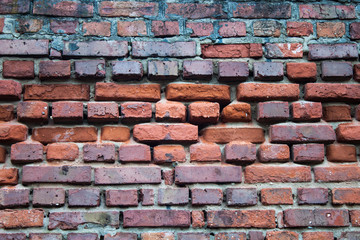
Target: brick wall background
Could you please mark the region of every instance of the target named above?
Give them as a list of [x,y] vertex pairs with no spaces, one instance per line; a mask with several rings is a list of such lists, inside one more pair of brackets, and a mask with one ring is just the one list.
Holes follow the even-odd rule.
[[360,134],[360,65],[358,61],[360,26],[358,1],[253,2],[233,1],[120,1],[0,0],[0,186],[0,240],[83,240],[247,240],[331,240],[360,239],[360,167],[358,161]]

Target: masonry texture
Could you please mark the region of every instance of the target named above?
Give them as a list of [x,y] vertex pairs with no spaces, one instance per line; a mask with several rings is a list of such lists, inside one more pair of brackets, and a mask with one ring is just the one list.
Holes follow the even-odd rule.
[[167,1],[85,0],[81,1],[43,0],[0,0],[0,240],[316,240],[360,240],[360,167],[359,163],[360,121],[360,66],[359,62],[360,18],[360,1],[234,1]]

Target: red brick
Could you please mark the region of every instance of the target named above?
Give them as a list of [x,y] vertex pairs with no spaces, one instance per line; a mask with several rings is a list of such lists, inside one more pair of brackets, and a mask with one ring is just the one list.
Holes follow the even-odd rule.
[[320,142],[333,142],[336,138],[335,133],[331,125],[325,124],[298,124],[294,125],[284,124],[279,124],[275,125],[271,125],[269,130],[270,134],[270,143],[299,143]]
[[3,33],[3,29],[5,25],[5,18],[0,18],[0,33]]
[[72,212],[51,212],[49,215],[49,222],[48,229],[51,230],[58,228],[64,230],[77,230],[80,225],[87,225],[91,224],[98,225],[102,227],[106,227],[106,226],[115,228],[119,228],[119,211],[108,211],[86,212],[80,212],[74,211]]
[[248,18],[277,18],[275,19],[290,18],[291,16],[291,5],[287,3],[268,3],[264,2],[266,3],[239,3],[236,8],[237,9],[233,11],[233,17]]
[[332,145],[327,145],[326,150],[326,156],[328,161],[333,162],[355,162],[357,161],[356,152],[356,148],[354,145],[336,144],[330,144]]
[[293,203],[292,191],[291,188],[263,188],[265,189],[261,189],[261,201],[263,205],[292,205]]
[[10,1],[6,0],[2,0],[0,6],[0,14],[8,14],[25,13],[29,13],[30,9],[30,1],[28,0],[22,0],[15,2]]
[[124,41],[114,41],[111,40],[107,41],[98,41],[76,42],[64,42],[63,56],[68,57],[86,57],[84,56],[91,57],[125,57],[128,53],[128,42]]
[[176,61],[148,61],[148,78],[151,80],[175,80],[178,76],[178,62]]
[[249,231],[249,240],[264,240],[265,236],[264,238],[263,232],[259,231]]
[[90,86],[85,84],[45,84],[41,85],[33,84],[25,85],[24,100],[35,100],[54,101],[67,100],[90,101]]
[[227,143],[233,141],[241,141],[255,143],[261,143],[265,141],[264,130],[258,127],[244,127],[218,126],[211,126],[213,127],[208,127],[204,129],[200,133],[201,135],[206,141],[218,143]]
[[[216,233],[215,236],[215,240],[229,240],[233,239],[240,240],[246,240],[246,233],[240,232],[235,232],[231,233],[225,232],[221,232],[223,233]],[[252,238],[249,239],[252,240]],[[250,234],[251,230],[249,233]]]
[[68,192],[68,206],[71,207],[95,207],[100,205],[100,190],[98,189],[69,189]]
[[302,58],[303,56],[303,45],[300,43],[274,43],[276,44],[267,43],[266,45],[265,43],[266,54],[265,54],[267,58]]
[[242,181],[241,167],[240,166],[224,165],[218,166],[208,165],[192,166],[180,165],[175,167],[175,181],[177,184],[200,183],[238,183]]
[[150,162],[151,160],[151,155],[150,146],[143,144],[124,144],[119,147],[119,158],[120,162],[126,163],[127,162]]
[[189,189],[187,188],[162,188],[158,189],[158,205],[184,205],[188,204],[189,200]]
[[313,35],[313,27],[312,23],[308,22],[292,22],[288,21],[287,24],[287,29],[286,31],[288,36],[293,37],[297,37],[310,36],[312,33]]
[[65,79],[70,78],[71,72],[71,65],[70,61],[40,61],[39,66],[39,76],[40,80]]
[[353,164],[351,165],[337,165],[325,167],[314,167],[315,181],[318,182],[342,182],[359,181],[360,179],[360,168],[357,164]]
[[78,26],[78,22],[77,21],[73,21],[55,20],[51,20],[50,23],[50,28],[52,32],[59,34],[70,34],[68,35],[75,34],[76,32],[76,30]]
[[109,122],[113,122],[115,123],[119,121],[119,107],[117,103],[113,102],[100,102],[102,103],[96,102],[89,102],[87,105],[88,112],[88,116],[87,118],[89,122],[94,123]]
[[56,240],[62,240],[62,234],[58,233],[29,233],[29,240],[49,240],[47,239]]
[[293,164],[274,165],[258,164],[253,164],[245,168],[245,183],[256,183],[279,182],[310,182],[312,179],[311,172],[311,168],[308,166],[304,166]]
[[257,108],[257,121],[260,122],[283,122],[289,119],[289,109],[288,102],[279,102],[271,101],[273,102],[268,102],[258,103]]
[[237,99],[240,101],[265,101],[274,100],[293,101],[298,100],[300,92],[298,84],[283,84],[261,83],[240,83],[237,88]]
[[142,36],[147,36],[147,31],[146,24],[145,22],[141,20],[136,20],[138,21],[118,21],[117,26],[117,34],[120,36],[128,37],[127,36],[131,37]]
[[30,190],[28,189],[11,189],[3,188],[1,189],[0,190],[0,207],[3,208],[10,208],[17,207],[15,208],[28,207],[29,205],[29,200]]
[[[195,228],[201,228],[205,226],[205,215],[203,211],[192,211],[191,213],[192,223],[192,227]],[[181,236],[181,239],[187,239],[191,240],[193,236],[194,237],[197,237],[197,236],[198,235],[193,235],[191,234],[187,235],[180,233],[178,233],[178,238],[180,239]],[[207,239],[210,239],[210,234],[208,234]],[[199,237],[202,239],[201,237],[204,235],[199,235],[198,237]],[[200,238],[196,238],[198,239]]]
[[355,40],[360,39],[360,23],[358,22],[354,22],[349,25],[349,29],[350,39]]
[[194,102],[190,104],[189,104],[188,108],[189,116],[189,122],[196,124],[215,123],[219,120],[220,111],[220,107],[219,103],[205,102]]
[[78,158],[79,154],[79,148],[76,144],[72,143],[53,143],[46,146],[46,154],[47,161],[73,161]]
[[220,36],[225,37],[241,37],[246,36],[246,26],[245,22],[219,22],[219,32]]
[[355,81],[359,82],[360,80],[360,64],[354,64],[353,68],[354,66],[353,76]]
[[249,103],[241,102],[236,102],[230,104],[223,108],[222,112],[221,113],[221,121],[224,122],[250,122],[251,120],[251,106]]
[[213,33],[213,25],[212,23],[196,22],[186,22],[186,28],[192,29],[191,30],[192,32],[190,36],[192,37],[196,37],[209,36]]
[[109,37],[111,34],[111,23],[109,22],[84,22],[83,24],[83,28],[84,36],[102,36]]
[[4,122],[10,121],[14,119],[14,105],[7,104],[5,105],[0,105],[0,121],[6,121]]
[[124,218],[123,226],[126,227],[189,227],[191,223],[190,222],[190,212],[185,210],[127,210],[123,212]]
[[105,194],[106,202],[106,206],[111,207],[120,206],[124,207],[125,206],[138,206],[138,191],[135,189],[131,189],[127,190],[106,190]]
[[33,14],[38,15],[56,16],[71,17],[92,17],[93,15],[93,4],[88,4],[76,1],[67,1],[57,2],[56,0],[52,0],[45,2],[45,3],[40,0],[35,0],[34,5]]
[[312,44],[308,45],[309,50],[308,57],[309,60],[335,59],[354,59],[358,58],[358,54],[357,45],[355,44],[345,44],[347,43],[341,44],[342,43],[338,44]]
[[356,142],[360,141],[360,134],[359,136],[360,130],[360,125],[356,123],[346,123],[342,124],[339,124],[336,130],[337,140],[340,142]]
[[360,204],[360,188],[336,188],[332,189],[332,204],[346,204],[351,205],[356,204]]
[[141,202],[142,206],[153,206],[154,204],[154,190],[152,189],[141,189],[140,192],[139,201]]
[[301,101],[297,102],[293,102],[291,106],[292,114],[292,120],[297,122],[304,121],[319,121],[322,117],[322,106],[321,102],[310,102]]
[[3,210],[0,210],[0,228],[10,229],[17,228],[39,227],[43,226],[44,215],[44,211],[42,209],[20,210],[14,210],[7,209]]
[[7,151],[5,147],[0,146],[0,163],[5,163],[7,154]]
[[[141,240],[175,240],[174,233],[166,232],[150,232],[146,233],[141,233]],[[138,238],[134,239],[135,240]]]
[[76,78],[81,79],[87,80],[96,79],[101,79],[105,78],[106,74],[105,64],[105,60],[86,60],[82,61],[75,61],[75,74]]
[[159,8],[158,3],[152,2],[146,3],[148,2],[126,2],[108,1],[104,1],[100,3],[99,10],[100,16],[107,17],[132,17],[153,16],[157,16],[158,14]]
[[218,80],[221,81],[246,81],[249,76],[249,72],[248,63],[243,62],[225,61],[219,61],[218,64],[218,72],[219,70],[218,76]]
[[339,22],[317,22],[316,26],[317,30],[317,36],[318,38],[322,37],[331,38],[341,38],[345,33],[346,32],[345,27],[345,23]]
[[275,210],[223,210],[215,211],[217,210],[207,211],[207,220],[209,228],[230,227],[243,228],[276,228],[275,219]]
[[191,145],[190,146],[189,148],[190,152],[190,161],[193,162],[220,162],[221,160],[221,151],[220,147],[216,144],[212,143],[199,143]]
[[198,126],[189,124],[188,123],[182,124],[181,123],[175,124],[157,124],[152,123],[148,124],[138,124],[134,126],[133,131],[133,136],[136,141],[141,142],[157,142],[161,141],[162,143],[183,142],[196,142],[198,139]]
[[284,211],[284,219],[285,227],[336,227],[349,226],[349,215],[348,210],[338,209],[313,209],[315,210],[309,209],[288,209]]
[[28,130],[27,126],[21,124],[1,123],[0,124],[0,143],[7,143],[7,144],[15,142],[25,141],[27,137],[27,134]]
[[303,232],[302,234],[303,240],[332,240],[334,239],[334,235],[333,232]]
[[319,163],[324,161],[324,145],[322,144],[296,144],[292,146],[292,148],[293,162],[298,163]]
[[323,80],[336,81],[345,80],[349,80],[352,78],[353,74],[353,68],[351,63],[349,62],[343,62],[327,61],[323,61],[321,64],[322,74],[321,76]]
[[186,155],[184,147],[180,145],[158,145],[153,148],[153,152],[154,156],[153,157],[154,163],[159,164],[177,162],[185,162],[186,160]]
[[326,188],[298,188],[297,190],[298,204],[300,205],[304,205],[304,204],[308,205],[319,204],[327,204],[328,200],[328,189]]
[[32,79],[35,77],[34,72],[34,62],[32,61],[23,61],[9,60],[3,62],[3,77],[6,78],[26,79]]
[[222,5],[220,4],[208,4],[188,3],[167,3],[167,8],[165,13],[166,17],[179,16],[183,17],[184,18],[194,19],[211,18],[225,18],[226,16],[227,15],[223,12]]
[[21,163],[24,164],[37,162],[41,162],[43,159],[43,146],[41,143],[33,142],[21,142],[19,143],[13,144],[11,147],[11,162],[15,164]]
[[98,240],[99,238],[98,239],[98,234],[96,233],[71,233],[67,234],[67,240]]
[[149,101],[154,102],[160,100],[160,96],[161,92],[159,84],[141,84],[135,85],[108,83],[101,83],[97,82],[95,88],[95,101],[104,101],[108,100],[119,101]]
[[151,29],[155,37],[160,36],[158,37],[174,36],[179,35],[179,25],[178,21],[152,21]]
[[271,231],[266,233],[266,239],[269,240],[298,240],[299,238],[299,234],[295,232],[287,231]]
[[27,33],[35,33],[40,31],[43,26],[43,20],[37,19],[17,19],[17,23],[15,27],[15,31],[22,34]]
[[224,157],[226,162],[228,162],[240,164],[246,164],[255,162],[256,158],[256,146],[257,145],[244,142],[233,142],[226,144],[224,151]]
[[48,103],[40,101],[26,101],[24,102],[20,102],[17,107],[17,118],[19,122],[23,122],[42,123],[47,123],[48,121]]
[[135,122],[150,121],[152,117],[152,104],[148,102],[126,102],[121,104],[121,116],[122,122]]
[[146,167],[111,167],[107,168],[103,167],[101,168],[95,168],[95,185],[124,184],[136,184],[145,183],[152,184],[161,183],[161,168],[153,166],[148,166]]
[[253,31],[254,36],[263,37],[279,37],[281,34],[282,25],[280,22],[268,20],[266,21],[257,21],[253,22],[253,27],[254,33]]
[[311,5],[299,5],[300,18],[311,19],[351,19],[356,18],[355,13],[355,6],[351,5],[348,6],[344,5],[333,5],[317,4],[313,4]]
[[87,143],[89,144],[84,144],[83,149],[83,158],[84,162],[88,163],[91,162],[103,162],[114,163],[116,159],[115,146],[113,143]]
[[156,121],[161,122],[163,121],[168,122],[185,122],[186,120],[186,107],[183,103],[171,101],[167,101],[163,100],[165,101],[160,101],[156,103],[155,108],[156,108],[155,117]]
[[284,144],[261,144],[259,148],[259,153],[258,157],[260,162],[288,162],[290,158],[290,150],[288,145]]
[[65,203],[65,190],[61,188],[34,188],[33,191],[33,197],[32,201],[34,206],[39,207],[59,207],[64,205]]
[[15,100],[20,100],[21,98],[22,88],[20,83],[12,80],[0,80],[0,100],[10,100],[8,101]]
[[105,126],[101,128],[101,140],[110,141],[120,142],[124,142],[130,139],[130,130],[128,127],[122,126]]
[[252,206],[256,205],[258,201],[257,192],[256,188],[227,188],[226,193],[226,202],[227,206]]
[[175,180],[174,175],[175,177],[175,171],[173,168],[172,170],[168,170],[162,171],[162,177],[164,180],[165,185],[173,185]]
[[329,106],[324,106],[323,111],[323,119],[328,122],[341,121],[350,121],[352,120],[351,115],[351,107],[348,105],[331,105]]
[[210,80],[212,79],[213,69],[212,61],[210,60],[195,60],[191,61],[186,59],[183,63],[183,78],[185,79],[200,80]]
[[41,143],[46,144],[56,142],[93,142],[97,140],[97,129],[94,127],[76,127],[72,128],[62,127],[44,127],[38,128],[33,129],[32,139]]
[[222,203],[223,195],[222,190],[220,189],[214,189],[208,188],[204,189],[195,188],[191,189],[191,196],[192,202],[191,200],[192,205],[219,205]]
[[196,56],[196,43],[192,41],[188,42],[174,42],[170,43],[168,42],[140,41],[132,42],[132,56],[135,57],[192,57]]
[[18,182],[18,169],[14,168],[3,168],[1,169],[0,170],[0,185],[16,185]]
[[242,44],[224,44],[226,45],[201,44],[201,48],[202,56],[205,58],[261,58],[263,55],[262,45],[257,43],[244,43]]
[[26,240],[27,238],[26,239],[26,234],[24,233],[0,233],[0,238],[4,240]]
[[178,240],[190,240],[194,239],[203,240],[210,240],[210,233],[178,233],[177,236],[178,236]]
[[33,39],[25,40],[21,40],[15,39],[7,40],[3,39],[5,40],[0,40],[0,44],[2,47],[0,50],[0,55],[11,55],[30,56],[28,55],[37,56],[47,56],[48,54],[49,44],[49,40],[42,39],[38,40],[31,40]]
[[83,119],[83,103],[79,102],[61,101],[57,102],[52,103],[52,119],[53,119],[55,123],[82,123]]
[[112,78],[115,80],[139,80],[142,78],[143,74],[143,67],[141,62],[137,61],[113,61],[112,64]]
[[351,223],[353,227],[359,227],[360,225],[359,223],[360,219],[360,211],[358,210],[350,210],[350,217]]

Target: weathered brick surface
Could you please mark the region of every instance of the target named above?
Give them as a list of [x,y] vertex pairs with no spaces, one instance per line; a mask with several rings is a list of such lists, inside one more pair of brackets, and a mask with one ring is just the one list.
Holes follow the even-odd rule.
[[7,101],[16,100],[20,100],[22,91],[22,88],[20,83],[12,80],[3,80],[1,81],[0,82],[0,100],[9,100]]
[[106,206],[110,207],[121,206],[137,206],[138,204],[138,194],[137,190],[133,190],[132,189],[128,190],[106,190],[105,196],[106,200]]
[[314,81],[316,80],[317,72],[317,67],[315,63],[303,63],[288,62],[286,65],[287,76],[290,80],[295,81],[303,82],[304,81]]
[[263,54],[263,50],[262,49],[261,44],[253,43],[249,44],[232,44],[222,45],[202,44],[201,46],[201,50],[203,57],[208,58],[261,58]]
[[334,227],[349,226],[349,214],[348,210],[338,209],[317,209],[313,210],[307,209],[288,209],[284,211],[284,223],[286,227],[303,227],[307,226],[318,227]]
[[125,41],[98,41],[78,42],[74,42],[70,41],[64,43],[63,56],[72,57],[125,57],[128,53],[128,43]]
[[97,83],[95,87],[95,101],[105,101],[109,100],[118,101],[130,101],[134,100],[134,101],[138,100],[147,101],[156,101],[160,100],[160,84],[150,84],[130,85],[110,83]]
[[100,190],[98,189],[69,189],[68,192],[68,201],[69,207],[95,207],[100,205]]
[[44,212],[42,209],[20,210],[11,210],[7,209],[5,210],[0,210],[0,227],[3,228],[7,229],[20,228],[37,227],[41,227],[45,224],[43,224],[44,216]]
[[41,101],[27,101],[23,102],[20,102],[17,107],[17,118],[19,122],[26,122],[43,123],[47,123],[48,121],[48,112],[49,106],[48,108],[48,103]]
[[126,227],[190,227],[190,212],[185,210],[127,210],[123,212],[124,216],[124,221],[123,226]]
[[328,201],[328,194],[329,196],[328,189],[326,188],[298,188],[297,190],[298,200],[298,204],[301,205],[305,205],[322,204],[326,204]]
[[110,17],[139,17],[147,15],[148,16],[154,16],[158,14],[158,4],[154,2],[147,3],[145,2],[120,2],[108,1],[104,1],[100,3],[99,12],[101,16]]
[[97,137],[97,129],[94,127],[73,127],[75,128],[59,127],[54,128],[48,127],[40,127],[42,128],[37,128],[33,130],[32,139],[40,142],[45,144],[49,143],[58,142],[92,142],[96,141]]
[[357,50],[357,46],[353,44],[310,44],[309,47],[309,52],[308,56],[309,60],[314,60],[333,59],[354,59],[358,57]]
[[143,68],[141,62],[135,61],[113,61],[112,64],[112,78],[115,80],[139,80],[142,78],[143,74]]
[[223,18],[227,15],[223,12],[222,5],[220,4],[199,4],[187,3],[183,4],[177,3],[169,3],[166,12],[165,11],[166,16],[170,17],[174,16],[181,16],[185,18],[195,19],[208,18]]
[[14,60],[10,61],[4,61],[3,64],[3,77],[6,78],[28,79],[32,79],[35,77],[34,72],[34,62],[32,61],[18,61]]
[[200,134],[206,141],[218,143],[226,143],[234,141],[242,141],[254,143],[260,143],[264,142],[264,133],[263,129],[256,127],[243,127],[219,126],[209,127],[202,130]]
[[257,192],[256,188],[228,188],[226,191],[226,202],[227,206],[251,206],[256,205],[258,201]]
[[360,168],[356,165],[337,165],[333,166],[325,166],[323,167],[319,166],[314,168],[315,181],[320,182],[345,182],[358,181],[359,179]]
[[50,101],[69,100],[73,100],[86,101],[90,100],[90,90],[89,85],[81,84],[48,84],[40,85],[34,84],[25,85],[24,92],[24,100],[37,100]]
[[11,161],[16,164],[17,163],[23,163],[28,164],[26,163],[41,162],[43,159],[43,145],[40,143],[33,142],[35,143],[27,142],[22,142],[14,144],[11,147]]
[[9,189],[4,188],[0,190],[0,194],[1,198],[0,205],[1,208],[10,208],[17,207],[15,208],[24,207],[28,207],[30,202],[29,200],[30,190],[28,189],[13,189],[9,188]]
[[148,57],[152,56],[165,57],[192,57],[196,55],[195,50],[196,46],[195,42],[175,42],[171,43],[165,42],[149,42],[151,41],[144,42],[140,41],[132,42],[132,47],[133,47],[131,55],[134,57]]
[[0,142],[3,143],[12,143],[16,142],[25,141],[27,137],[27,135],[28,129],[26,125],[19,124],[5,123],[0,123]]
[[59,207],[64,205],[65,203],[65,190],[61,188],[34,188],[33,191],[33,197],[32,202],[34,206],[39,207]]
[[289,161],[290,157],[290,150],[288,145],[284,144],[261,144],[258,150],[258,157],[260,162],[285,162]]
[[11,121],[13,118],[14,120],[14,105],[9,104],[11,105],[5,104],[7,105],[0,105],[0,121],[6,121],[4,122]]
[[298,84],[282,84],[260,83],[240,83],[237,88],[237,99],[240,101],[259,101],[278,100],[291,101],[298,100],[300,92]]
[[3,39],[5,40],[0,40],[0,45],[2,46],[0,49],[0,54],[3,55],[18,55],[23,56],[21,55],[40,56],[47,56],[48,54],[49,44],[49,40],[7,40]]

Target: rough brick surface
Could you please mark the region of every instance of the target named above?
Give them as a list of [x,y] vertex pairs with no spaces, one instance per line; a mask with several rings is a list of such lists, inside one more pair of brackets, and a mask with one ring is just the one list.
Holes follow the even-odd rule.
[[256,188],[228,188],[226,191],[226,204],[229,206],[252,206],[257,204],[258,200]]
[[261,44],[252,43],[250,44],[232,44],[222,45],[202,44],[201,46],[201,50],[203,57],[208,58],[258,58],[262,57],[263,53],[262,49]]
[[298,188],[297,190],[298,200],[298,204],[300,205],[304,205],[304,204],[308,205],[319,204],[326,204],[328,201],[328,189],[324,188]]

